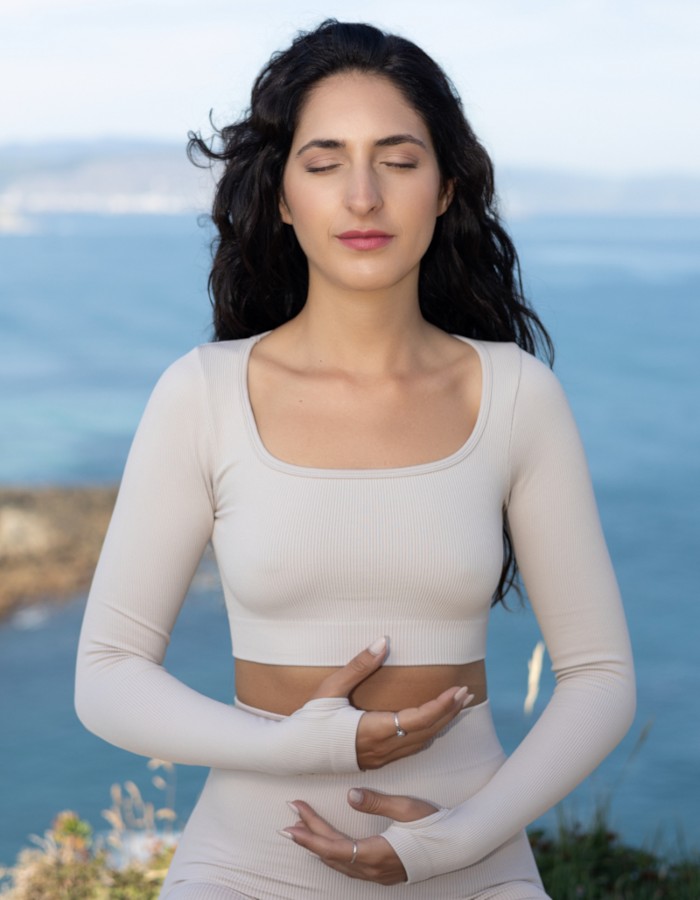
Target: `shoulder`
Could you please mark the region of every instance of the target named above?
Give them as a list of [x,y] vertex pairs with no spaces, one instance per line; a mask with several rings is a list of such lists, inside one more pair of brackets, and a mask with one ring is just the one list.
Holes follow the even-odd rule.
[[218,376],[229,375],[243,367],[246,357],[255,338],[245,338],[239,340],[205,343],[198,345],[182,356],[173,361],[164,371],[157,382],[156,391],[163,392],[169,391],[193,393],[199,392],[212,381],[216,381]]
[[248,338],[201,344],[171,363],[161,376],[150,397],[145,418],[153,426],[166,428],[171,426],[184,435],[191,434],[196,442],[210,440],[215,455],[219,446],[227,445],[241,433],[249,414],[247,399],[247,358],[258,336]]
[[196,359],[201,371],[205,374],[222,369],[239,367],[244,364],[254,343],[259,339],[259,334],[250,337],[232,340],[204,343],[196,347],[181,359],[186,361],[190,356]]
[[509,375],[519,382],[547,384],[558,383],[556,377],[548,365],[513,342],[505,342],[474,340],[472,343],[481,347],[483,352],[487,354],[494,368],[495,373],[505,376]]
[[566,394],[559,379],[548,365],[524,350],[516,348],[518,374],[512,401],[509,445],[512,470],[514,473],[540,465],[552,469],[557,467],[563,457],[580,460],[581,465],[585,466],[585,458],[582,452],[581,437]]
[[510,407],[512,413],[516,406],[521,408],[530,404],[538,405],[551,399],[561,398],[564,392],[557,377],[548,365],[513,342],[503,342],[475,340],[470,342],[479,350],[487,371],[483,372],[486,378],[492,378],[494,391],[500,396],[501,402]]
[[259,339],[261,335],[254,335],[249,337],[238,339],[204,343],[194,348],[190,353],[197,355],[202,366],[234,364],[242,362],[247,356],[253,344]]
[[485,363],[485,373],[492,412],[491,421],[498,423],[498,435],[508,446],[508,454],[513,465],[535,453],[540,456],[543,443],[578,440],[578,433],[566,395],[558,378],[547,364],[512,342],[473,341]]
[[570,411],[566,395],[559,379],[548,365],[528,352],[518,348],[519,370],[517,388],[514,404],[514,419],[526,420],[547,426],[552,418],[564,414],[569,417]]

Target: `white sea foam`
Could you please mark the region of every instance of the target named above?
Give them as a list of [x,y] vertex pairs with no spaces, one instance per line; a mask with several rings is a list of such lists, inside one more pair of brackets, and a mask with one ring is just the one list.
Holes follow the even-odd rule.
[[18,610],[12,617],[9,624],[16,629],[24,631],[32,630],[36,630],[44,626],[50,618],[52,613],[51,607],[47,605],[37,605]]
[[19,213],[13,209],[4,207],[0,196],[0,235],[26,235],[36,233],[36,226],[27,216]]

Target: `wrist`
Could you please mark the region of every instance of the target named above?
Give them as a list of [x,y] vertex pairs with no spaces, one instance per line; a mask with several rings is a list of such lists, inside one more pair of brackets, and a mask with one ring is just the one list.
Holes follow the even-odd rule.
[[452,810],[442,806],[436,811],[422,818],[407,822],[394,821],[390,827],[381,835],[390,845],[400,860],[406,872],[408,883],[420,882],[444,873],[438,869],[438,857],[434,852],[436,840],[442,843],[444,839],[441,835],[436,834],[433,826],[445,819]]
[[352,706],[347,698],[331,698],[312,699],[280,724],[286,732],[291,774],[354,774],[360,771],[356,751],[356,733],[363,711]]

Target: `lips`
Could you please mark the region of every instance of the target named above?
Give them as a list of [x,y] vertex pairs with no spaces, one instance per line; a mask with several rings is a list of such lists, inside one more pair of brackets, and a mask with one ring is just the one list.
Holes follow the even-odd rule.
[[384,232],[376,230],[358,231],[360,230],[350,230],[337,236],[338,240],[345,246],[351,249],[362,251],[366,251],[379,249],[385,246],[393,239],[393,235],[388,234]]

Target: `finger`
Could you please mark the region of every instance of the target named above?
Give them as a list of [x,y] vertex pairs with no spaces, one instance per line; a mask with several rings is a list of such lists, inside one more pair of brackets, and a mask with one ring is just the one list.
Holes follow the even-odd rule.
[[[364,771],[379,768],[390,762],[407,757],[424,749],[436,735],[450,723],[474,696],[466,693],[466,688],[450,688],[438,697],[419,707],[404,709],[397,713],[372,711],[365,713],[360,721],[356,739],[358,766]],[[404,734],[398,734],[396,719]]]
[[[474,696],[467,693],[467,688],[454,687],[448,689],[437,697],[423,704],[419,707],[405,708],[396,713],[384,711],[367,711],[361,720],[358,732],[358,743],[373,746],[379,741],[383,741],[395,737],[406,738],[431,729],[437,730],[436,726],[441,727],[455,717]],[[397,719],[399,728],[405,731],[407,735],[399,735],[397,729]]]
[[319,856],[327,864],[349,864],[353,850],[353,839],[333,827],[310,806],[305,801],[294,801],[287,804],[299,815],[299,821],[283,830],[284,835],[291,838],[301,846]]
[[365,788],[353,788],[348,793],[348,802],[356,810],[374,815],[380,815],[401,822],[408,822],[423,818],[439,810],[433,803],[406,796],[385,794]]
[[435,738],[454,720],[463,707],[461,706],[437,720],[429,728],[404,730],[405,736],[398,736],[395,731],[387,741],[391,741],[388,747],[386,741],[377,752],[365,752],[362,756],[362,763],[361,768],[365,770],[380,767],[394,761],[405,758],[427,749]]
[[[339,872],[354,879],[362,879],[386,885],[391,885],[406,881],[406,872],[394,850],[383,837],[377,836],[355,841],[345,836],[334,840],[315,835],[307,830],[304,823],[288,827],[278,833],[317,856],[322,863]],[[355,842],[358,851],[353,860]]]
[[375,641],[368,647],[357,655],[344,666],[325,678],[319,685],[311,699],[326,697],[347,697],[352,691],[356,687],[383,664],[388,650],[388,640],[385,636]]
[[346,835],[334,828],[324,819],[310,806],[305,802],[300,800],[288,802],[288,806],[297,814],[304,828],[314,835],[328,839],[346,838]]
[[400,727],[409,734],[420,732],[429,731],[434,734],[456,717],[473,698],[474,694],[469,694],[467,686],[456,688],[449,688],[437,697],[417,707],[406,708],[398,712]]
[[331,838],[316,834],[308,829],[303,825],[287,826],[279,833],[292,839],[295,843],[316,855],[325,863],[334,866],[349,865],[353,850],[353,840],[345,836]]
[[[424,728],[420,728],[412,732],[425,742],[431,739],[440,732],[456,718],[474,699],[474,694],[467,693],[464,699],[452,704],[450,708],[440,717],[435,720],[432,724]],[[402,727],[406,724],[404,720]],[[407,730],[407,734],[412,733]]]
[[[362,717],[357,736],[358,759],[363,770],[379,767],[389,761],[406,757],[422,749],[465,708],[475,695],[467,694],[467,688],[450,688],[438,697],[416,708],[406,708],[397,713],[385,712],[368,712]],[[398,733],[397,724],[403,733]]]

